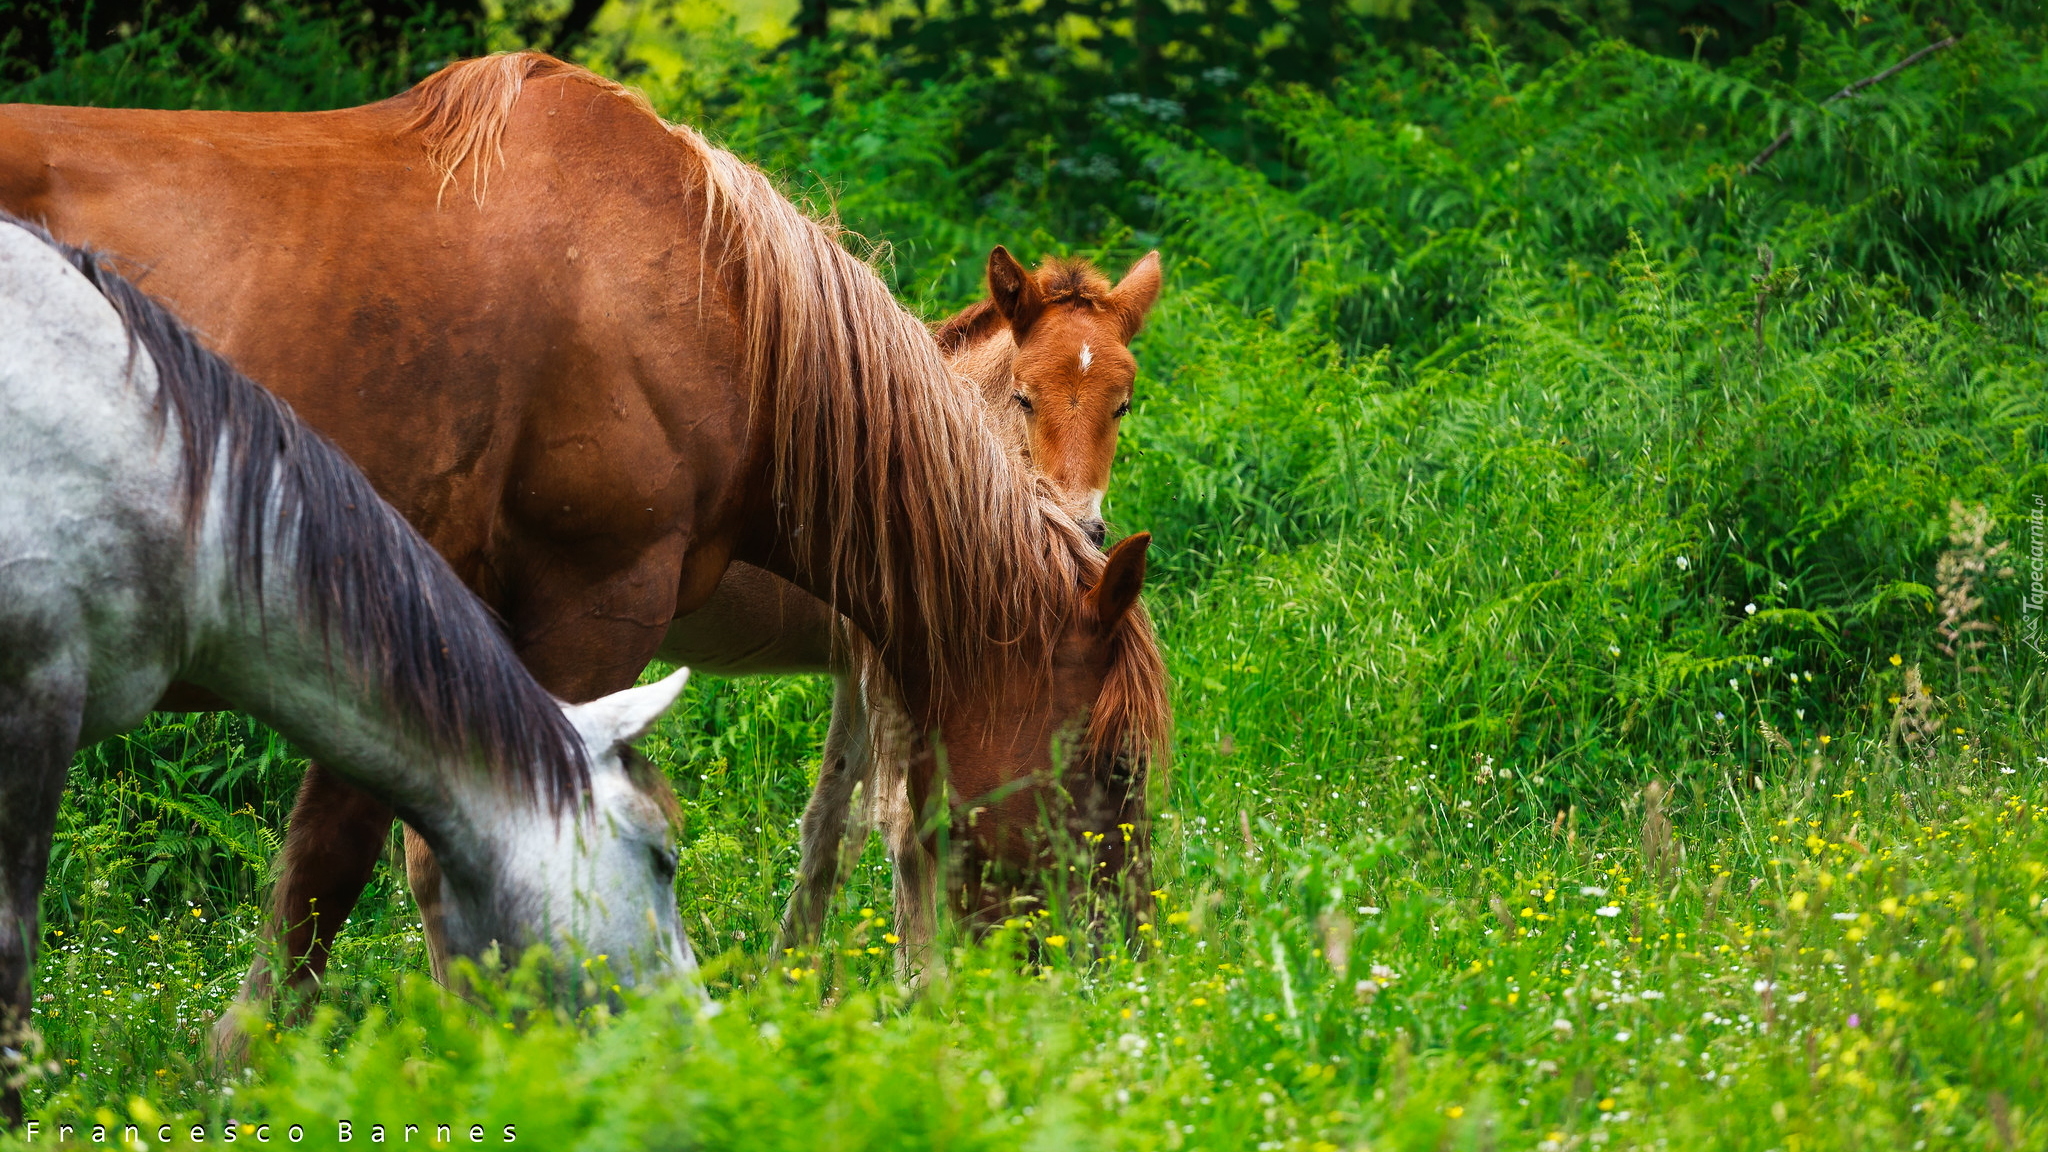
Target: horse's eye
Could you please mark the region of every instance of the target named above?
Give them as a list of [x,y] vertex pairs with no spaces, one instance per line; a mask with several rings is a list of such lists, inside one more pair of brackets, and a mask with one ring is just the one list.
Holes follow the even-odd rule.
[[674,850],[666,846],[657,845],[651,847],[654,865],[657,873],[672,882],[677,872],[678,860]]
[[1012,397],[1022,409],[1027,412],[1033,411],[1033,404],[1029,397],[1021,392],[1015,392]]
[[1131,409],[1131,403],[1127,400],[1116,408],[1114,414],[1114,418],[1120,419],[1128,415]]

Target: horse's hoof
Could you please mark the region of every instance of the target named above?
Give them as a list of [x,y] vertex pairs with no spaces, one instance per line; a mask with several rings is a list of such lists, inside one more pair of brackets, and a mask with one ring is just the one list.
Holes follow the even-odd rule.
[[246,1025],[260,1022],[260,1015],[240,1005],[231,1005],[218,1021],[214,1023],[209,1035],[209,1044],[214,1069],[217,1075],[225,1077],[235,1075],[248,1066],[249,1032]]

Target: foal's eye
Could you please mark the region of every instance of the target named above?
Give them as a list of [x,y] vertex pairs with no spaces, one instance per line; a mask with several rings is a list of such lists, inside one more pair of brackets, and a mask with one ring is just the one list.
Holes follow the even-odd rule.
[[1013,393],[1013,398],[1016,402],[1024,411],[1029,412],[1033,411],[1033,404],[1029,397],[1021,392]]
[[650,848],[656,873],[672,881],[677,872],[678,860],[674,850],[665,846],[656,845]]
[[1113,414],[1115,419],[1120,419],[1127,415],[1131,409],[1131,402],[1127,400],[1117,407]]

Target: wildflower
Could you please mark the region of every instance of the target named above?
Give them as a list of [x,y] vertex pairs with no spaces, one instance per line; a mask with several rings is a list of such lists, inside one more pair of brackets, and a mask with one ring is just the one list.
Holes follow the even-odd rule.
[[1375,964],[1370,967],[1370,972],[1373,977],[1382,981],[1392,981],[1396,976],[1395,972],[1389,967],[1383,964]]
[[1749,615],[1754,615],[1758,609],[1756,604],[1752,602],[1745,605],[1745,613]]
[[1626,1042],[1631,1039],[1631,1033],[1625,1030],[1616,1032],[1614,1039],[1618,1042]]
[[1601,1099],[1598,1105],[1599,1109],[1604,1112],[1613,1110],[1616,1106],[1616,1102],[1612,1097]]
[[1618,916],[1620,912],[1620,908],[1616,905],[1610,904],[1594,909],[1596,915],[1607,918],[1612,918]]
[[1689,569],[1690,565],[1690,560],[1686,555],[1681,555],[1676,558],[1676,565],[1679,570],[1684,571]]
[[1889,663],[1895,667],[1900,666],[1902,662],[1901,655],[1894,654],[1889,657]]
[[1818,739],[1819,743],[1824,747],[1831,743],[1831,737],[1826,734],[1822,734]]
[[1064,947],[1067,942],[1067,938],[1063,935],[1053,935],[1045,938],[1045,942],[1048,946],[1056,948]]
[[1568,1036],[1575,1028],[1569,1020],[1562,1018],[1558,1018],[1553,1021],[1551,1027],[1561,1036]]
[[1605,897],[1608,890],[1602,887],[1590,886],[1582,886],[1579,890],[1580,895],[1594,897]]
[[1354,986],[1354,994],[1360,999],[1370,1002],[1376,997],[1383,987],[1376,981],[1368,979],[1358,981]]
[[900,939],[895,933],[885,933],[883,938],[886,943],[892,945],[900,944]]
[[1462,1106],[1453,1105],[1446,1109],[1445,1115],[1449,1118],[1454,1119],[1460,1118],[1464,1113]]

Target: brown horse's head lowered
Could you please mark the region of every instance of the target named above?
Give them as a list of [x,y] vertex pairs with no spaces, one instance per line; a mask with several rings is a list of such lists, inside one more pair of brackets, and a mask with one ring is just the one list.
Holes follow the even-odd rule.
[[1142,327],[1162,285],[1158,252],[1141,257],[1114,287],[1086,260],[1046,259],[1036,272],[1027,272],[1003,246],[992,250],[986,269],[990,296],[938,324],[934,335],[953,368],[977,384],[998,427],[1021,444],[1062,505],[1099,544],[1107,531],[1101,515],[1121,419],[1130,409],[1137,364],[1126,346]]

